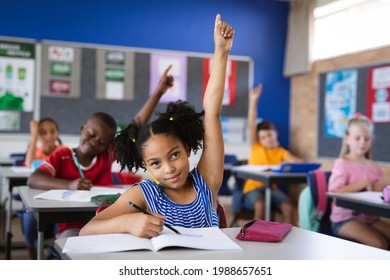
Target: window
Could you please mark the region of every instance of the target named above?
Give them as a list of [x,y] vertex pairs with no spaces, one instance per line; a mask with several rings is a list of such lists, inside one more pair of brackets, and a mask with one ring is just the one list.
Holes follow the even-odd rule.
[[313,60],[319,60],[374,48],[382,47],[390,44],[390,0],[339,0],[323,5],[318,4],[314,11],[314,23]]

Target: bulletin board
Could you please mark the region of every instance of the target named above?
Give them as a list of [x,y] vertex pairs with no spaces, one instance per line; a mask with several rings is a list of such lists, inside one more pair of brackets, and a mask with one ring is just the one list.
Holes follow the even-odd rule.
[[[28,97],[28,106],[8,109],[7,107],[0,109],[0,132],[15,133],[29,133],[29,124],[32,119],[51,117],[58,122],[61,134],[78,135],[81,127],[94,112],[106,112],[113,116],[119,125],[127,125],[147,100],[155,87],[164,68],[164,61],[174,64],[170,72],[175,78],[175,96],[172,100],[183,99],[192,104],[198,111],[202,111],[202,98],[212,64],[212,54],[192,53],[174,51],[141,49],[135,48],[52,41],[38,41],[15,38],[0,38],[0,89],[0,99],[14,84],[20,97]],[[231,56],[229,61],[225,89],[224,105],[222,106],[223,128],[226,135],[246,130],[245,124],[248,107],[248,92],[253,83],[253,62],[250,57],[238,56]],[[157,106],[156,111],[164,111],[169,98],[166,93]],[[15,118],[18,123],[11,131],[4,123],[12,123]],[[19,85],[24,85],[24,93],[19,93]],[[152,74],[152,67],[156,67],[156,74]],[[7,53],[1,47],[13,51]],[[17,63],[14,59],[27,62]],[[15,59],[11,54],[20,56]],[[8,65],[12,64],[12,71]],[[17,78],[16,82],[11,81]]]
[[[389,146],[390,133],[390,76],[386,75],[380,78],[380,74],[386,73],[390,66],[390,62],[384,62],[384,63],[372,65],[366,65],[355,68],[338,70],[334,71],[339,73],[346,72],[356,73],[356,98],[354,100],[345,99],[346,103],[350,102],[349,106],[354,108],[350,113],[357,112],[367,116],[374,121],[375,134],[372,149],[372,159],[383,162],[390,162],[390,144]],[[327,132],[326,124],[327,120],[326,109],[326,93],[329,88],[329,80],[327,78],[331,72],[324,72],[319,75],[319,106],[318,110],[319,114],[318,119],[318,157],[328,157],[335,158],[339,156],[342,142],[342,138],[338,137],[330,137]]]
[[15,38],[0,37],[0,132],[11,133],[19,133],[29,131],[29,123],[33,116],[38,96],[35,95],[36,87],[36,41],[31,39]]
[[[82,45],[66,43],[50,42],[42,42],[42,52],[40,112],[40,117],[51,117],[58,121],[61,134],[79,134],[80,128],[93,113],[102,111],[108,113],[114,117],[118,124],[127,125],[149,97],[150,93],[157,83],[152,86],[153,76],[149,73],[153,58],[156,54],[168,56],[173,55],[185,57],[186,67],[186,79],[179,80],[175,78],[175,86],[181,83],[186,92],[186,100],[195,106],[198,111],[202,110],[202,97],[204,78],[204,64],[206,59],[211,58],[211,54],[203,54],[126,48],[109,46]],[[222,107],[222,116],[247,118],[248,92],[253,80],[253,62],[249,57],[232,56],[230,60],[234,60],[235,81],[234,101],[232,105]],[[67,55],[54,61],[50,60],[48,50],[52,46],[62,49],[74,55]],[[157,105],[156,111],[163,111],[166,106],[165,102]],[[53,87],[58,81],[58,87],[53,91]],[[53,76],[53,67],[59,67],[55,71]],[[64,65],[61,60],[68,60]]]

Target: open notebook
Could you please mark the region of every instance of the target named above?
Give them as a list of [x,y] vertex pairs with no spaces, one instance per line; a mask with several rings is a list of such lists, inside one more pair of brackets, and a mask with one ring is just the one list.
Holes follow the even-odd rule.
[[218,227],[200,228],[191,228],[175,227],[181,234],[179,235],[165,228],[159,235],[150,239],[137,237],[131,234],[111,234],[84,236],[74,236],[68,238],[63,249],[63,253],[94,253],[113,252],[137,250],[150,250],[155,252],[167,247],[181,247],[206,250],[241,250],[243,249],[223,233]]
[[96,186],[88,190],[66,190],[62,189],[58,190],[50,190],[39,194],[33,197],[36,199],[40,199],[53,200],[62,201],[83,202],[90,202],[92,197],[94,196],[106,194],[121,194],[127,190],[127,188],[123,188],[103,187]]

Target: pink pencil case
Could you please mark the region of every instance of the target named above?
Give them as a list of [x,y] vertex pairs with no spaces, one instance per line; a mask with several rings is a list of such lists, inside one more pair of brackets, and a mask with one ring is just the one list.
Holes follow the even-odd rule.
[[250,222],[244,225],[239,232],[236,237],[237,239],[247,241],[255,241],[276,242],[281,241],[287,234],[291,230],[292,226],[291,224],[278,222],[270,222],[258,219]]
[[383,190],[382,192],[383,198],[383,199],[386,203],[390,203],[390,186],[386,186]]

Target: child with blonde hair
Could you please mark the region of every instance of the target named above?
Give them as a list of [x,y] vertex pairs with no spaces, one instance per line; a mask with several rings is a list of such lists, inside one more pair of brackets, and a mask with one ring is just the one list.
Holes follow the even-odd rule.
[[[374,127],[371,121],[365,116],[359,115],[349,120],[346,133],[343,139],[342,147],[340,157],[334,162],[328,188],[330,192],[350,192],[373,191],[381,191],[388,184],[378,164],[373,161],[370,156],[374,133]],[[364,244],[388,250],[390,239],[390,222],[380,218],[363,213],[356,213],[355,211],[337,206],[333,200],[330,219],[332,223],[332,230],[336,235],[357,241]]]

